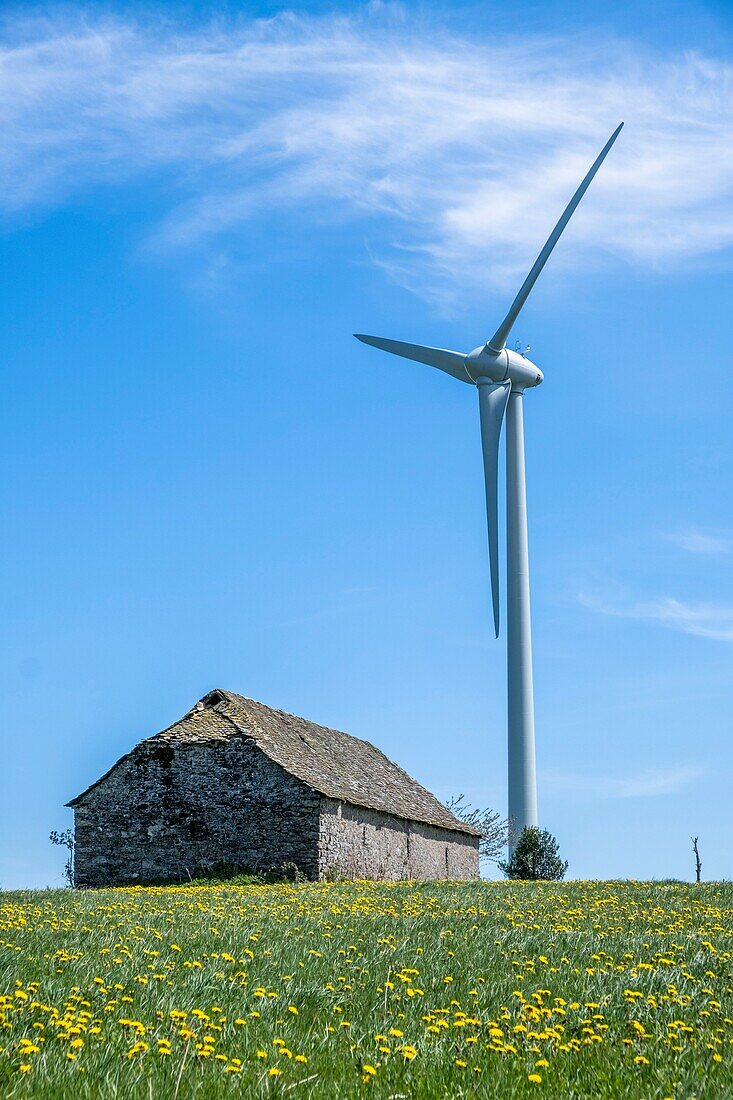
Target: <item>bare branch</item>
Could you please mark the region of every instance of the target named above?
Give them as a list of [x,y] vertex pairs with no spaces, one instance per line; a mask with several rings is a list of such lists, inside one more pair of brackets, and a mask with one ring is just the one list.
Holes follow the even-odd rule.
[[481,833],[479,848],[480,857],[497,863],[501,858],[511,836],[511,830],[509,820],[502,819],[499,813],[488,808],[475,807],[465,799],[462,793],[445,802],[447,807],[455,817],[476,829]]
[[692,838],[692,847],[696,863],[696,882],[701,883],[701,870],[702,866],[700,858],[698,842],[699,838],[696,836]]
[[67,848],[68,854],[63,873],[65,879],[68,885],[74,887],[74,860],[75,838],[73,830],[68,829],[64,831],[52,831],[49,838],[52,844]]

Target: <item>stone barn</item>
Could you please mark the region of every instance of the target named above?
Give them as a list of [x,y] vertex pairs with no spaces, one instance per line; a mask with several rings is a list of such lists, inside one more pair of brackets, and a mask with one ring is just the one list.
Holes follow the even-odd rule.
[[199,701],[179,722],[138,744],[95,783],[68,804],[75,812],[75,877],[78,886],[100,886],[162,880],[184,880],[222,867],[261,872],[293,864],[310,879],[336,874],[351,878],[392,879],[477,879],[479,874],[479,833],[454,817],[435,797],[368,742],[222,690],[214,690]]

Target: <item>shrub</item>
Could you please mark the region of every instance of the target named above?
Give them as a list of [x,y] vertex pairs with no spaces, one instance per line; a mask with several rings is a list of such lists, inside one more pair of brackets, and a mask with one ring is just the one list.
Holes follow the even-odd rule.
[[549,831],[530,826],[525,828],[520,835],[508,861],[498,864],[508,878],[524,880],[556,880],[563,879],[569,863],[560,859],[558,853],[558,843]]

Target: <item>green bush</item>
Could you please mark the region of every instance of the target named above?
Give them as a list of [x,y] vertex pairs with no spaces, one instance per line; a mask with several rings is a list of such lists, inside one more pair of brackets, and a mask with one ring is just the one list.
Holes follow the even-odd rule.
[[508,861],[498,864],[508,878],[524,880],[558,880],[563,879],[569,863],[560,859],[558,853],[558,843],[549,831],[530,826],[525,828],[520,835]]

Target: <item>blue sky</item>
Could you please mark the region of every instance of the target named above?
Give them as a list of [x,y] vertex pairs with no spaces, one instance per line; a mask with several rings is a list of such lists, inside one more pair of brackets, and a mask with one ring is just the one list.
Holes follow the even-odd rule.
[[57,885],[63,861],[47,834],[72,820],[63,805],[141,738],[169,724],[217,685],[370,739],[437,793],[505,809],[505,640],[492,639],[476,396],[443,374],[367,350],[350,336],[359,330],[468,350],[489,337],[576,184],[619,119],[627,126],[543,274],[516,328],[547,380],[525,399],[541,822],[557,834],[573,877],[690,877],[690,835],[699,833],[705,877],[730,877],[733,680],[733,370],[729,345],[733,247],[733,21],[728,3],[638,3],[612,6],[574,3],[302,5],[41,5],[5,6],[0,21],[0,210],[2,371],[0,515],[4,534],[0,598],[5,755],[0,784],[0,887]]

